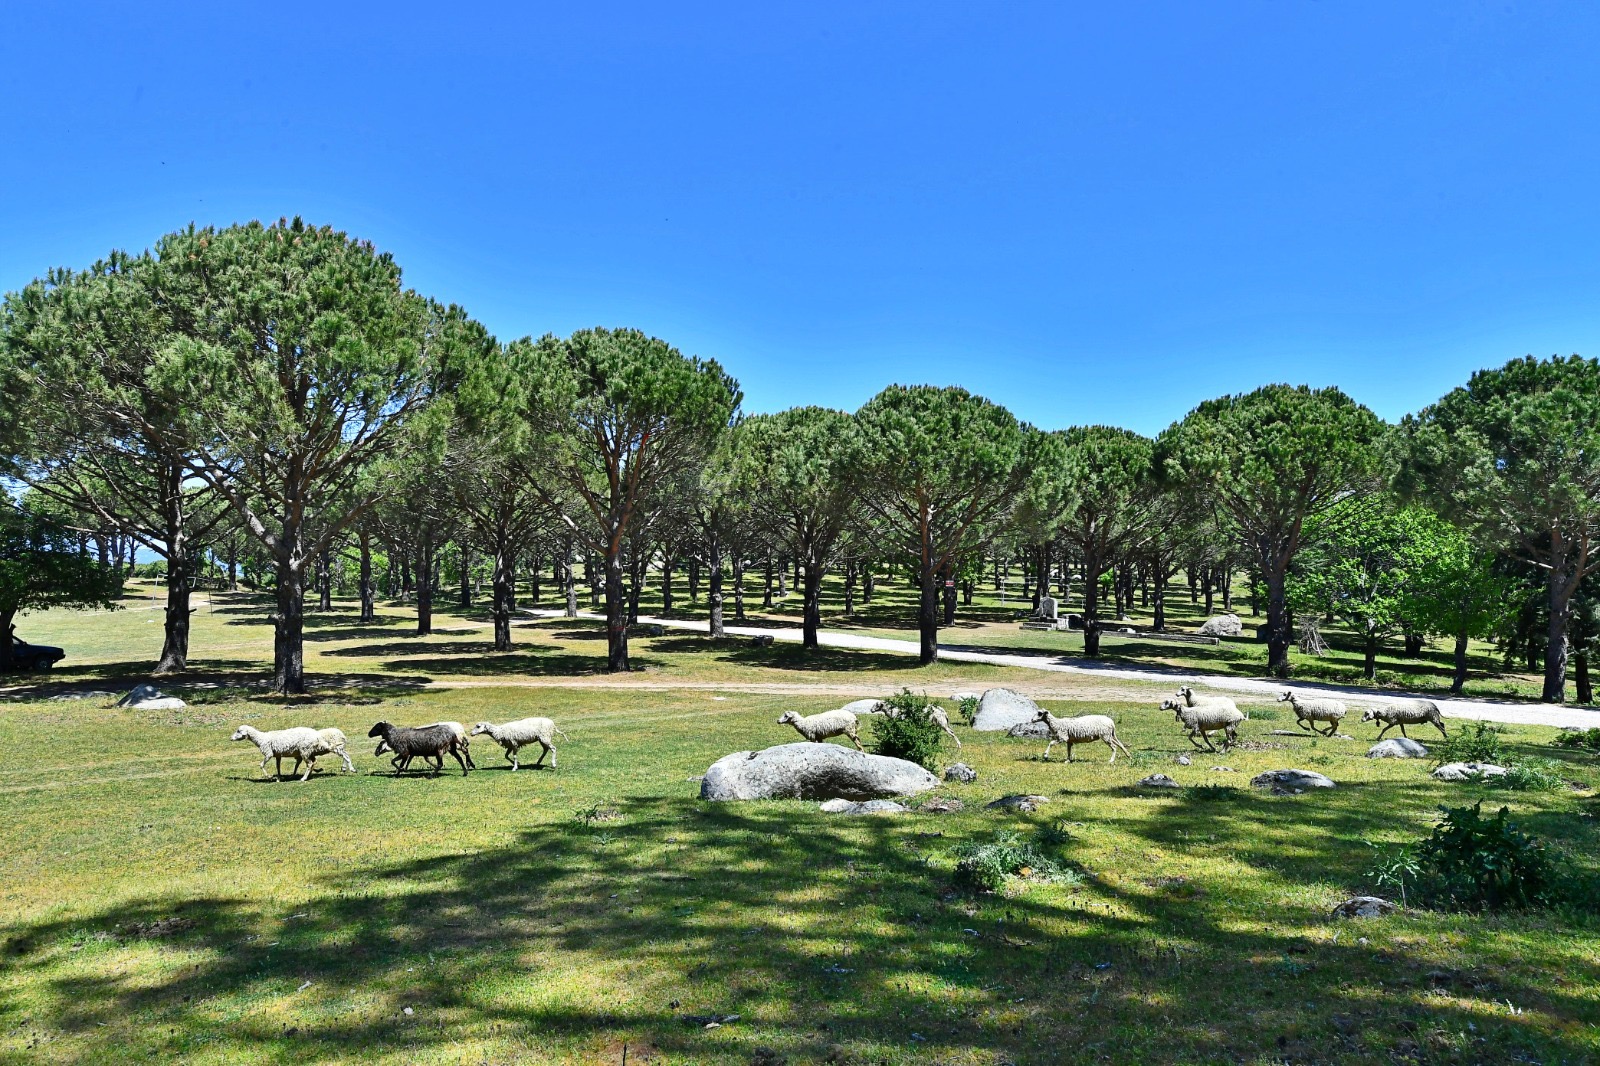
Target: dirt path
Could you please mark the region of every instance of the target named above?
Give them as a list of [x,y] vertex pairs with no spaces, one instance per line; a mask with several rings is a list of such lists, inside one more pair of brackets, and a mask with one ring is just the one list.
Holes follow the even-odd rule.
[[[1075,676],[1089,682],[1095,698],[1149,698],[1150,692],[1130,684],[1118,694],[1118,681],[1169,686],[1188,685],[1247,696],[1252,703],[1274,700],[1284,691],[1284,684],[1270,679],[1238,678],[1167,669],[1116,666],[1044,653],[1012,653],[954,645],[940,645],[941,661],[970,662]],[[1450,699],[1427,695],[1447,717],[1497,721],[1517,724],[1588,728],[1600,725],[1600,712],[1554,705],[1485,699]],[[822,630],[818,639],[825,646],[916,655],[920,650],[915,642]],[[1358,707],[1417,697],[1403,692],[1378,692],[1353,686],[1295,682],[1294,689],[1347,697]],[[732,636],[770,636],[776,640],[799,641],[802,635],[799,629],[728,626],[725,631]],[[705,630],[705,623],[641,616],[639,622],[675,629]],[[525,614],[542,618],[561,617],[561,612],[524,609]],[[1058,699],[1091,695],[1076,684]],[[579,618],[599,620],[599,615],[580,612]],[[867,691],[872,685],[849,687],[848,691]],[[1028,693],[1050,699],[1049,693]]]

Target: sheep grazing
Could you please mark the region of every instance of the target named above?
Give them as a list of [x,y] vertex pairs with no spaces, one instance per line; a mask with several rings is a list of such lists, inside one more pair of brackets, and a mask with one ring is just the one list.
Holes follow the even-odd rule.
[[[1333,736],[1347,712],[1346,705],[1341,701],[1329,698],[1306,699],[1287,689],[1279,698],[1278,702],[1289,702],[1295,712],[1298,725],[1324,736]],[[1317,728],[1317,722],[1327,723],[1326,731]]]
[[[426,729],[438,726],[446,727],[455,735],[459,752],[465,759],[467,768],[477,769],[470,752],[470,735],[461,723],[452,721],[440,721],[419,726],[413,728]],[[380,739],[374,751],[374,758],[391,750],[385,741]]]
[[[1224,750],[1231,748],[1237,741],[1237,725],[1246,718],[1230,701],[1213,703],[1202,703],[1191,706],[1176,698],[1163,700],[1160,706],[1162,710],[1172,710],[1175,714],[1175,719],[1186,727],[1190,741],[1195,748],[1215,752],[1209,733],[1220,730],[1225,733]],[[1201,744],[1197,737],[1204,741],[1203,749]]]
[[1406,726],[1432,723],[1447,740],[1449,733],[1443,724],[1441,712],[1434,702],[1421,699],[1395,700],[1385,706],[1369,708],[1363,712],[1362,722],[1371,721],[1385,723],[1378,734],[1378,739],[1382,739],[1388,729],[1397,726],[1401,729],[1402,736],[1406,736]]
[[809,716],[802,716],[793,711],[786,712],[777,720],[778,724],[792,725],[806,741],[817,743],[839,735],[847,736],[858,750],[862,750],[858,736],[858,720],[852,712],[840,709]]
[[[954,740],[959,750],[962,746],[959,737],[952,728],[946,711],[938,705],[929,705],[927,709],[929,721],[935,725]],[[900,710],[886,701],[877,703],[874,709],[870,713],[880,713],[888,717],[897,717]]]
[[477,722],[470,735],[487,734],[502,746],[514,772],[519,769],[518,751],[521,746],[537,743],[542,747],[541,755],[532,768],[537,768],[542,765],[545,757],[549,755],[551,770],[556,768],[556,750],[553,743],[554,734],[566,736],[551,719],[543,717],[530,717],[498,725],[487,722]]
[[1078,743],[1104,741],[1111,749],[1111,757],[1107,764],[1113,764],[1119,750],[1131,758],[1131,753],[1116,735],[1115,724],[1110,717],[1102,715],[1086,715],[1067,718],[1056,718],[1048,710],[1040,709],[1035,720],[1045,725],[1051,737],[1043,757],[1047,761],[1054,744],[1060,741],[1067,746],[1067,762],[1072,763],[1072,747]]
[[435,777],[441,772],[443,756],[447,753],[456,758],[466,777],[469,768],[461,755],[460,745],[455,733],[443,724],[420,728],[397,727],[387,722],[378,722],[369,732],[369,737],[382,737],[388,748],[396,754],[392,762],[398,775],[406,770],[413,758],[420,757],[432,762]]
[[325,738],[316,730],[305,726],[264,732],[248,725],[240,725],[230,738],[234,741],[247,740],[256,745],[262,754],[260,769],[264,772],[268,759],[275,759],[275,777],[282,779],[281,760],[285,757],[295,758],[294,773],[300,771],[301,763],[305,762],[305,770],[299,780],[304,781],[309,778],[317,755],[327,753],[333,749],[325,747]]

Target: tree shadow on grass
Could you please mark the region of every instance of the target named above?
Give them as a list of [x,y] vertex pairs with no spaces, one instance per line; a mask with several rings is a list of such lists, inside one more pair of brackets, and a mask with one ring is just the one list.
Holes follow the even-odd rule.
[[[473,677],[528,677],[590,676],[608,673],[606,657],[528,649],[521,649],[510,652],[452,657],[394,659],[384,664],[386,669],[399,672],[422,671],[430,675]],[[634,672],[665,668],[666,661],[632,653],[630,660]]]
[[655,651],[686,654],[714,652],[717,661],[742,666],[791,671],[818,672],[903,670],[915,668],[916,660],[903,654],[831,647],[808,650],[796,642],[786,641],[760,646],[751,643],[751,638],[734,636],[716,640],[707,637],[665,637],[652,639],[650,646]]
[[[689,1062],[749,1062],[761,1045],[812,1062],[829,1055],[918,1062],[953,1057],[1059,1062],[1063,1046],[1086,1061],[1388,1061],[1433,1032],[1465,1041],[1443,1057],[1503,1062],[1528,1052],[1545,1061],[1587,1061],[1594,1049],[1583,1027],[1594,1007],[1569,990],[1504,971],[1492,986],[1433,996],[1421,957],[1320,935],[1325,918],[1276,914],[1272,923],[1242,922],[1205,888],[1168,877],[977,899],[951,892],[922,827],[932,819],[828,819],[808,804],[724,804],[653,797],[617,802],[617,818],[536,825],[507,845],[326,874],[282,907],[224,895],[115,903],[82,917],[49,917],[0,925],[5,969],[34,995],[25,1024],[84,1042],[113,1041],[127,1057],[179,1057],[202,1039],[207,1055],[286,1062],[338,1057],[440,1055],[468,1040],[506,1040],[550,1058],[592,1057],[594,1047],[628,1041]],[[1180,823],[1229,821],[1178,798],[1166,801]],[[1329,859],[1329,837],[1311,833],[1293,869]],[[183,962],[153,974],[136,960],[168,943]],[[1487,1010],[1490,999],[1515,1001],[1529,1016],[1510,1017]],[[0,1024],[22,1025],[22,1003],[0,1002]],[[1267,818],[1309,810],[1287,802],[1264,805]],[[1262,856],[1276,875],[1292,874],[1281,856]],[[741,1018],[712,1030],[705,1023],[735,1013]],[[1515,924],[1499,949],[1516,952]],[[1019,823],[980,818],[978,829]],[[1399,918],[1366,928],[1402,930]],[[1219,997],[1250,1009],[1218,1010]]]

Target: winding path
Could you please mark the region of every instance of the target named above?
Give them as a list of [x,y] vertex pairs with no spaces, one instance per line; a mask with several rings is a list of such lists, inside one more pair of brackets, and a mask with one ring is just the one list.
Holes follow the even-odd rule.
[[[1194,686],[1275,700],[1286,686],[1274,680],[1213,675],[1168,668],[1113,665],[1041,652],[1010,652],[966,646],[940,644],[939,653],[942,661],[979,663],[1005,667],[1078,675],[1083,678]],[[1600,711],[1554,705],[1490,699],[1442,698],[1426,694],[1415,694],[1434,701],[1446,717],[1489,720],[1515,724],[1589,728],[1600,725]],[[918,643],[823,629],[818,636],[823,646],[918,655]],[[1354,686],[1319,683],[1295,682],[1293,688],[1343,696],[1359,703],[1385,703],[1412,697],[1404,692],[1378,692]],[[802,632],[797,628],[730,625],[724,628],[728,636],[770,636],[777,640],[799,642]],[[641,616],[638,624],[705,632],[706,622]],[[522,614],[539,618],[562,618],[561,610],[521,609]],[[603,621],[602,615],[579,611],[578,618]]]

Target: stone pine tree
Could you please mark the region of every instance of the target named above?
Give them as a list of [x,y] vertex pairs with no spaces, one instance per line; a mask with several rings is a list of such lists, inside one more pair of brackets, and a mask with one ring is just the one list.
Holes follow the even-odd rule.
[[11,668],[15,617],[25,611],[53,608],[86,609],[116,607],[122,581],[118,568],[102,565],[80,549],[75,535],[57,521],[16,503],[0,489],[0,674]]
[[1130,431],[1104,425],[1071,428],[1062,434],[1066,477],[1072,488],[1071,504],[1063,511],[1056,536],[1073,550],[1083,569],[1084,653],[1094,658],[1100,654],[1099,594],[1101,577],[1153,532],[1161,493],[1154,474],[1152,440]]
[[1450,693],[1460,696],[1467,678],[1469,640],[1489,638],[1512,613],[1515,584],[1503,566],[1498,566],[1495,553],[1476,543],[1465,530],[1429,514],[1424,537],[1419,538],[1413,548],[1411,566],[1416,579],[1405,607],[1407,619],[1423,632],[1442,635],[1453,640],[1454,668]]
[[1019,546],[1031,559],[1033,572],[1041,577],[1035,582],[1034,597],[1035,607],[1047,592],[1051,550],[1065,516],[1074,503],[1074,486],[1065,437],[1061,431],[1049,432],[1029,427],[1026,433],[1021,483],[1010,517],[1010,523],[1020,542]]
[[164,237],[154,251],[164,270],[196,290],[200,311],[193,325],[162,352],[151,376],[212,431],[198,452],[197,472],[225,497],[273,559],[276,581],[274,688],[284,694],[305,693],[303,644],[304,592],[308,570],[324,548],[367,511],[386,489],[383,480],[369,482],[364,493],[348,493],[367,465],[396,451],[431,398],[435,376],[465,315],[430,303],[402,286],[399,268],[390,256],[340,232],[295,221],[186,231]]
[[1007,409],[957,387],[893,385],[881,392],[858,411],[857,466],[863,473],[863,504],[879,518],[911,563],[919,585],[920,661],[925,664],[937,661],[941,574],[953,572],[958,559],[977,548],[981,531],[1009,508],[1022,480],[1023,429]]
[[190,591],[201,549],[227,511],[212,489],[192,474],[195,452],[204,432],[176,390],[161,385],[153,372],[167,346],[191,328],[198,313],[195,288],[170,275],[153,256],[114,253],[83,272],[55,271],[7,298],[0,326],[0,363],[10,366],[9,374],[34,380],[33,400],[0,417],[25,421],[27,445],[18,449],[15,474],[40,493],[105,526],[116,529],[166,561],[167,581],[163,647],[154,672],[168,675],[186,670],[189,655]]
[[803,592],[803,647],[812,650],[818,648],[821,582],[835,563],[843,534],[854,520],[860,507],[855,418],[846,413],[819,407],[799,407],[768,415],[751,416],[739,426],[740,487],[767,517],[781,554],[800,561]]
[[1565,700],[1571,598],[1600,559],[1600,361],[1574,356],[1544,360],[1528,357],[1475,373],[1468,382],[1402,425],[1409,445],[1404,466],[1404,486],[1423,495],[1436,509],[1491,543],[1501,544],[1543,571],[1548,622],[1542,699],[1551,703]]
[[1202,403],[1157,438],[1154,458],[1164,479],[1208,499],[1225,517],[1228,531],[1255,560],[1267,589],[1269,670],[1276,676],[1288,676],[1291,633],[1285,586],[1287,572],[1301,546],[1304,523],[1352,494],[1369,491],[1381,481],[1384,464],[1379,446],[1384,424],[1370,411],[1335,388],[1315,389],[1278,384]]
[[741,398],[737,384],[715,361],[685,356],[669,344],[635,330],[599,328],[579,331],[565,340],[550,336],[527,343],[532,370],[525,378],[524,416],[548,444],[544,459],[534,477],[536,485],[586,548],[599,556],[603,564],[609,671],[630,670],[627,634],[628,601],[624,578],[624,555],[645,520],[660,510],[658,496],[690,478],[734,420]]

